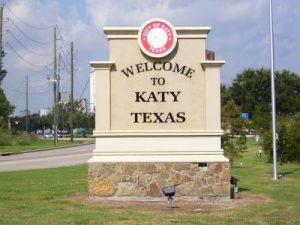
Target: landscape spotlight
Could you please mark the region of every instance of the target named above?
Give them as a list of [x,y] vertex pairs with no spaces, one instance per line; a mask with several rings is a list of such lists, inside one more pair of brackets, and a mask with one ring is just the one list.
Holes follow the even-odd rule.
[[169,187],[164,187],[163,190],[164,195],[166,196],[168,201],[169,207],[170,208],[172,208],[173,199],[173,195],[174,196],[176,191],[175,190],[175,186],[167,186]]

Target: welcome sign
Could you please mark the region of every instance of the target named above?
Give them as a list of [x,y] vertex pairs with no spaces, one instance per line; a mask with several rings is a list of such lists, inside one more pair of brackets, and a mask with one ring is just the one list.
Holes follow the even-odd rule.
[[[128,167],[134,167],[135,173],[141,176],[148,176],[144,170],[145,165],[155,168],[151,176],[161,177],[159,170],[162,164],[172,166],[172,171],[177,171],[177,166],[188,165],[190,171],[200,163],[218,163],[219,167],[227,170],[228,159],[224,157],[221,147],[221,137],[223,133],[220,127],[220,69],[225,61],[207,61],[205,57],[205,41],[211,27],[173,27],[171,23],[163,19],[156,18],[147,21],[140,27],[109,27],[103,28],[108,40],[109,50],[109,61],[94,61],[90,63],[94,71],[95,87],[96,92],[94,97],[96,118],[96,124],[94,132],[96,139],[96,147],[89,162],[90,191],[92,195],[103,196],[122,196],[122,191],[116,187],[131,185],[136,186],[136,190],[140,190],[139,183],[125,184],[121,181],[109,180]],[[112,174],[102,175],[95,172],[103,169],[108,164]],[[136,193],[129,196],[145,195],[151,196],[150,184],[144,185],[144,190],[148,190],[144,194]],[[160,185],[167,182],[172,184],[173,174],[163,182],[159,180]],[[110,194],[101,194],[98,189],[104,188],[104,185]],[[162,191],[162,187],[158,185],[156,190]],[[229,183],[226,179],[226,189]]]

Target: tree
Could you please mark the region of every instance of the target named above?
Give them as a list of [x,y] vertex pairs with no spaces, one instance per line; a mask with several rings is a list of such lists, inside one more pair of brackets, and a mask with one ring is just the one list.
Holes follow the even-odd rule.
[[231,97],[229,87],[226,85],[221,84],[221,104],[222,106],[226,105],[227,102],[231,100]]
[[279,113],[283,115],[292,115],[300,111],[300,77],[294,73],[292,73],[286,70],[284,70],[284,71],[276,73],[276,103],[278,110]]
[[242,151],[245,147],[246,142],[246,138],[244,130],[243,131],[244,126],[244,122],[240,114],[241,114],[241,110],[239,106],[237,106],[233,100],[229,100],[226,105],[222,107],[222,128],[225,132],[225,133],[222,138],[222,147],[224,150],[224,154],[230,159],[230,163],[233,164],[234,160],[241,157],[241,153]]
[[6,97],[5,93],[4,93],[3,89],[0,88],[0,117],[7,118],[8,118],[9,115],[13,112],[14,108],[9,102]]
[[[2,69],[3,68],[3,64],[1,61],[1,65],[0,78],[0,87],[1,87],[3,79],[4,79],[7,73],[7,71]],[[1,54],[0,52],[2,59],[5,55],[5,52],[2,50],[1,49]]]
[[[279,116],[278,120],[277,129],[277,156],[278,160],[281,164],[288,162],[300,162],[300,113],[296,113],[293,117],[287,116]],[[268,162],[272,162],[273,158],[272,132],[269,130],[263,134],[262,143],[263,149],[268,158]]]
[[230,89],[231,98],[235,101],[236,104],[240,106],[243,112],[254,113],[256,104],[270,104],[271,100],[270,81],[270,74],[268,70],[262,68],[258,70],[252,69],[246,69],[234,79]]
[[[236,104],[240,106],[243,112],[247,112],[251,114],[257,110],[257,105],[261,105],[261,107],[266,109],[271,103],[271,91],[270,70],[262,68],[260,69],[245,69],[242,73],[237,75],[229,89],[230,96],[234,100]],[[276,79],[276,105],[278,113],[284,115],[291,115],[296,112],[300,111],[300,77],[296,74],[286,70],[275,73]]]
[[2,129],[6,129],[8,128],[7,125],[8,116],[13,112],[14,108],[15,107],[11,105],[7,99],[5,94],[3,90],[3,89],[0,88],[0,126]]
[[252,122],[251,120],[252,128],[253,128],[259,133],[260,133],[267,130],[271,128],[271,106],[267,104],[264,104],[260,103],[255,106],[255,110],[252,114]]
[[[87,113],[84,108],[80,101],[76,100],[74,101],[73,122],[73,127],[80,128],[84,128],[90,131],[94,128],[95,120],[94,116],[95,117],[94,113]],[[64,129],[70,129],[70,119],[69,121],[71,109],[71,105],[72,104],[68,103],[66,104],[60,104],[58,105],[59,117],[59,129],[63,130]]]
[[[14,110],[14,106],[11,105],[7,99],[5,94],[2,88],[1,87],[0,89],[0,128],[3,129],[7,129],[8,127],[8,122],[7,124],[8,117],[13,111]],[[0,80],[0,88],[2,84],[2,82],[3,80],[6,75],[7,71],[2,69],[3,67],[2,61],[1,63]],[[4,50],[0,49],[1,52],[0,52],[2,59],[5,55]]]

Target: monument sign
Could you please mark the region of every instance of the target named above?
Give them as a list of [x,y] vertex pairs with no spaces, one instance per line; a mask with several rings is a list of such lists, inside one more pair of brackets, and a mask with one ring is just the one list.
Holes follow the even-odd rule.
[[221,147],[221,137],[223,133],[220,127],[220,69],[225,61],[206,60],[205,41],[211,27],[174,27],[168,21],[156,18],[147,21],[140,27],[108,27],[103,29],[109,43],[109,61],[94,61],[90,63],[95,73],[95,102],[96,123],[94,134],[96,138],[96,146],[93,153],[93,157],[89,160],[89,193],[92,197],[111,199],[144,199],[154,200],[163,196],[163,188],[167,186],[176,186],[176,197],[188,199],[219,198],[229,198],[230,174],[228,159],[224,157]]

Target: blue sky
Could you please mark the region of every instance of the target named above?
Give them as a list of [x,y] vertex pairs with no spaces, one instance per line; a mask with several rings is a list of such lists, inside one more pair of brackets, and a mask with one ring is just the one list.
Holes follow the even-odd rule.
[[[4,65],[8,73],[2,86],[11,103],[16,106],[15,115],[25,109],[25,93],[26,75],[29,75],[29,109],[33,112],[38,112],[39,108],[51,107],[53,100],[52,88],[47,81],[47,76],[52,77],[52,66],[40,67],[53,62],[53,44],[39,44],[25,37],[19,30],[36,41],[43,42],[52,42],[53,37],[52,28],[56,23],[59,28],[58,50],[63,54],[65,66],[62,66],[62,86],[65,91],[69,92],[69,58],[68,54],[70,41],[74,41],[75,57],[75,98],[84,97],[89,99],[89,86],[85,87],[89,79],[89,61],[96,60],[108,60],[108,44],[101,27],[108,26],[139,26],[149,18],[160,17],[168,20],[175,26],[211,26],[212,30],[208,35],[207,48],[216,52],[217,59],[227,61],[222,70],[222,83],[229,84],[235,76],[246,68],[270,67],[269,22],[269,0],[263,0],[139,0],[121,0],[115,1],[99,0],[9,0],[1,2],[7,4],[4,8],[4,33],[3,38],[4,48],[7,54],[4,59]],[[275,62],[276,70],[286,69],[300,74],[299,60],[300,56],[300,0],[273,0],[275,48]],[[36,27],[51,27],[43,30],[34,29],[20,21],[21,20]],[[64,41],[61,41],[61,35]]]

